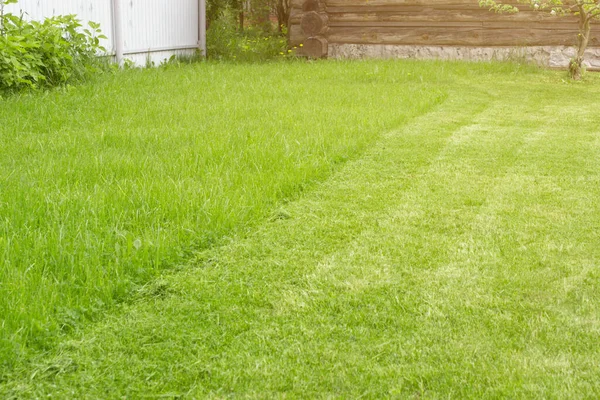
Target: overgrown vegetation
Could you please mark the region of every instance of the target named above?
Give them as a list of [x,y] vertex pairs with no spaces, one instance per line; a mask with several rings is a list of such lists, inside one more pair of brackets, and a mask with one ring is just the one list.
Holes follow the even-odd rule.
[[212,22],[207,33],[207,55],[209,59],[218,60],[224,60],[246,62],[256,62],[288,57],[292,52],[288,52],[287,43],[287,38],[274,29],[272,26],[259,26],[255,25],[246,27],[243,31],[240,31],[236,24],[233,14],[229,11],[225,11]]
[[207,18],[209,28],[207,34],[207,56],[212,59],[248,62],[262,61],[280,58],[295,57],[295,48],[288,48],[287,37],[290,8],[290,0],[252,0],[248,1],[234,0],[212,0],[207,2]]
[[98,24],[90,22],[88,27],[83,28],[80,22],[74,15],[60,16],[48,18],[42,22],[26,20],[23,15],[16,15],[4,12],[4,5],[18,2],[14,0],[0,0],[0,91],[17,91],[22,89],[55,86],[75,81],[80,81],[98,71],[103,61],[96,56],[104,50],[98,41],[104,37]]
[[231,9],[224,9],[211,23],[207,35],[207,55],[209,59],[245,62],[254,62],[293,57],[295,54],[294,49],[288,49],[287,40],[287,28],[282,25],[280,31],[269,21],[251,24],[240,29],[238,25],[236,16]]
[[231,12],[240,31],[244,29],[246,25],[268,26],[270,30],[270,15],[276,16],[278,30],[282,33],[283,29],[287,27],[291,9],[291,0],[207,0],[207,19],[210,24],[221,17],[224,12]]
[[0,101],[0,295],[0,363],[11,364],[30,349],[46,349],[60,334],[71,331],[167,268],[178,265],[194,251],[211,245],[264,217],[280,201],[295,197],[304,187],[324,178],[341,162],[356,155],[379,135],[438,101],[444,95],[436,86],[413,81],[407,71],[427,77],[435,72],[433,68],[409,64],[405,67],[337,64],[333,63],[304,64],[291,62],[255,65],[203,64],[145,70],[129,70],[99,78],[97,83],[41,94],[31,94]]

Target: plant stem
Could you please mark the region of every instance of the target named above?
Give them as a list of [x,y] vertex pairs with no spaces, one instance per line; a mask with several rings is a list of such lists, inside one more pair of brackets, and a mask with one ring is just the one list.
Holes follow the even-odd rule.
[[583,2],[578,2],[577,6],[579,18],[579,25],[578,44],[576,57],[572,59],[569,68],[571,76],[575,81],[581,79],[582,73],[584,54],[589,42],[589,38],[591,27],[590,21],[593,16],[585,8]]

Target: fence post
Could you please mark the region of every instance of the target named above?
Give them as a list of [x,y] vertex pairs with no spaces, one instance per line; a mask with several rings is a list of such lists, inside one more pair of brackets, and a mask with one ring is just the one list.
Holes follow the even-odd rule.
[[122,17],[121,0],[112,0],[112,14],[113,24],[114,46],[116,61],[119,66],[123,66],[124,54],[124,47],[122,25]]
[[198,18],[199,22],[199,41],[198,43],[199,47],[200,52],[201,50],[202,57],[206,57],[206,50],[207,52],[206,45],[206,0],[199,0],[199,14]]

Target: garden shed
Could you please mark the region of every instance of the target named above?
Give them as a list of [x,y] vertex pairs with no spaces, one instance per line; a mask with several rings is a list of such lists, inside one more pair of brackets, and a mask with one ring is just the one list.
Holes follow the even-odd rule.
[[[553,67],[566,67],[573,54],[578,31],[578,23],[575,17],[556,17],[531,10],[525,5],[520,5],[521,12],[514,14],[498,14],[480,7],[477,0],[293,0],[290,16],[290,40],[292,45],[302,45],[304,54],[313,57],[348,58],[423,58],[482,60],[503,59],[525,59]],[[593,27],[585,62],[593,69],[600,69],[600,34]]]

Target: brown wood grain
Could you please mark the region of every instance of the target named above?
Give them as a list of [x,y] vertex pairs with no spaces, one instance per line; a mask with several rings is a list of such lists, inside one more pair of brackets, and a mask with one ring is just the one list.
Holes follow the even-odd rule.
[[[479,6],[477,0],[321,0],[320,5],[325,11],[328,17],[328,30],[323,32],[323,37],[331,43],[346,44],[442,45],[461,46],[534,46],[575,45],[578,29],[576,17],[554,17],[546,13],[532,11],[526,5],[520,5],[521,12],[514,14],[497,14]],[[298,27],[303,13],[301,0],[293,0],[290,22],[290,39],[293,44],[300,43],[307,38]],[[589,47],[600,47],[600,33],[595,25]]]
[[[427,28],[446,28],[450,29],[459,28],[494,28],[521,29],[525,28],[536,29],[549,29],[547,23],[533,21],[526,24],[518,21],[475,21],[430,21],[425,24],[420,21],[370,21],[348,22],[332,22],[328,25],[332,28],[337,27],[345,28],[344,27],[368,28],[377,27],[395,27],[402,28],[406,27]],[[552,30],[572,32],[576,32],[576,25],[569,23],[553,24]]]
[[409,27],[405,28],[393,27],[380,27],[376,28],[331,28],[327,37],[330,43],[347,44],[366,44],[427,45],[490,46],[519,46],[548,45],[575,45],[575,35],[568,35],[563,31],[525,28],[515,29],[489,29],[475,27],[450,29],[438,28]]
[[493,13],[481,8],[470,9],[460,8],[456,9],[434,8],[426,8],[415,6],[407,6],[392,12],[364,12],[334,13],[328,12],[329,18],[331,22],[342,22],[346,21],[350,22],[365,21],[381,22],[390,21],[419,21],[423,22],[434,21],[519,21],[523,22],[532,21],[544,21],[547,23],[576,23],[576,19],[572,17],[566,17],[558,18],[550,16],[546,13],[530,12],[525,11],[512,15],[506,15]]

